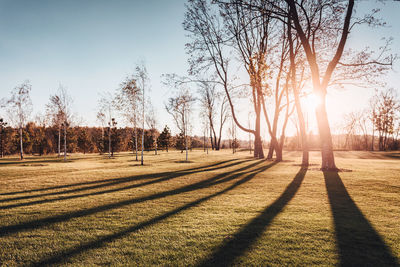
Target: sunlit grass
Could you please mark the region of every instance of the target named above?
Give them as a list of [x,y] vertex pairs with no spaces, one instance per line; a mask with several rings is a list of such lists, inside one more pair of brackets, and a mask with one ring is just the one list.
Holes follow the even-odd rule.
[[[228,151],[212,152],[208,155],[201,151],[195,151],[190,154],[190,163],[180,163],[185,155],[178,152],[162,152],[156,156],[151,153],[145,153],[145,166],[140,166],[132,154],[122,153],[111,159],[98,155],[72,155],[65,163],[55,157],[29,157],[21,163],[17,158],[0,159],[0,262],[5,265],[56,264],[87,265],[227,265],[324,265],[349,264],[349,253],[355,256],[350,259],[359,264],[371,263],[380,265],[395,263],[400,256],[400,178],[400,162],[396,153],[338,152],[337,163],[345,172],[324,174],[314,165],[308,170],[299,170],[300,156],[297,152],[287,153],[287,161],[277,164],[272,162],[252,159],[246,151],[233,155]],[[313,164],[319,164],[319,153],[313,153],[311,160]]]

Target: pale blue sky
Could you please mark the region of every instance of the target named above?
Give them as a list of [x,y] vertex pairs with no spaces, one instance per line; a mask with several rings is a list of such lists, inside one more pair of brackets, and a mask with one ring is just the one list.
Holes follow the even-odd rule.
[[[76,112],[83,117],[89,125],[95,124],[96,107],[99,92],[116,89],[123,78],[134,70],[135,63],[145,60],[152,84],[151,96],[155,106],[163,107],[163,103],[168,94],[167,89],[160,84],[160,74],[175,72],[184,74],[186,72],[185,35],[182,25],[184,13],[184,0],[167,1],[163,0],[144,1],[106,1],[94,0],[77,1],[73,0],[63,1],[10,1],[0,1],[0,98],[8,96],[10,90],[28,78],[31,82],[34,113],[43,111],[50,94],[54,93],[60,83],[66,86],[69,93],[73,98]],[[159,121],[169,120],[161,108]]]
[[[182,25],[185,9],[183,0],[144,0],[140,1],[118,0],[109,1],[101,0],[70,0],[66,1],[44,0],[0,0],[0,98],[8,97],[10,90],[28,78],[31,82],[34,113],[43,112],[50,94],[54,93],[61,82],[74,99],[74,110],[90,125],[96,125],[95,117],[98,96],[101,92],[115,90],[124,77],[133,71],[135,64],[141,60],[145,60],[151,80],[152,88],[151,96],[154,106],[158,107],[159,128],[166,124],[172,126],[173,122],[165,111],[163,103],[168,98],[168,90],[160,82],[162,73],[171,73],[186,74],[187,66],[184,46],[187,41]],[[382,9],[382,15],[392,27],[378,30],[363,29],[353,32],[348,46],[357,46],[369,44],[374,45],[381,36],[395,36],[393,50],[400,55],[400,21],[398,17],[400,13],[400,2],[387,1],[385,5],[379,4]],[[341,92],[330,92],[337,96],[328,104],[333,108],[337,103],[341,103],[341,113],[364,107],[373,91],[369,89],[352,89]],[[399,87],[400,81],[398,72],[387,77],[389,85]],[[375,1],[362,1],[361,8],[369,8],[376,4]],[[398,61],[394,69],[400,72],[400,65]],[[332,116],[332,124],[337,123]],[[0,110],[0,117],[4,112]]]

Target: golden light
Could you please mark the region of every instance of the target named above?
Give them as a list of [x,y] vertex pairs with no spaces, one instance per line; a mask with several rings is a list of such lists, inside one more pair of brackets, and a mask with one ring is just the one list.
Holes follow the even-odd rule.
[[314,112],[317,106],[321,103],[319,98],[317,97],[312,93],[311,93],[302,99],[302,100],[304,108],[309,112]]

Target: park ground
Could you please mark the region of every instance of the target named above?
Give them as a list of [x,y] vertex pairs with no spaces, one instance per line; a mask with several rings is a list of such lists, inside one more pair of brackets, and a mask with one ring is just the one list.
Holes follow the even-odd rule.
[[398,266],[400,255],[400,152],[336,152],[337,164],[342,172],[323,172],[319,170],[319,153],[311,152],[312,165],[306,170],[300,168],[300,152],[285,152],[286,160],[280,163],[254,159],[245,151],[233,154],[229,151],[212,152],[194,151],[189,154],[190,162],[183,162],[185,153],[161,151],[159,155],[145,152],[145,166],[140,166],[131,153],[121,153],[110,159],[103,155],[71,155],[66,163],[54,156],[44,157],[27,157],[23,162],[14,157],[0,159],[0,265],[8,266],[21,265],[70,265],[79,266],[102,265],[160,266],[279,265],[345,265]]

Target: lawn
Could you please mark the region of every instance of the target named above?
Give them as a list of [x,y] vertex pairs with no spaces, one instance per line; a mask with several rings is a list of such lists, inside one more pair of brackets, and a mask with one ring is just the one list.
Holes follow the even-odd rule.
[[228,151],[212,152],[208,155],[201,151],[190,152],[190,162],[183,164],[184,154],[174,151],[157,155],[145,153],[145,166],[140,166],[131,153],[122,153],[111,159],[98,155],[71,155],[67,163],[54,157],[28,157],[23,161],[13,158],[0,159],[0,263],[5,266],[24,265],[128,265],[135,266],[164,265],[187,266],[245,265],[345,265],[398,266],[400,255],[400,153],[337,152],[337,165],[344,171],[324,173],[317,169],[320,161],[317,151],[311,154],[312,165],[308,170],[300,169],[300,152],[286,152],[286,161],[279,163],[253,159],[247,151],[233,154]]

